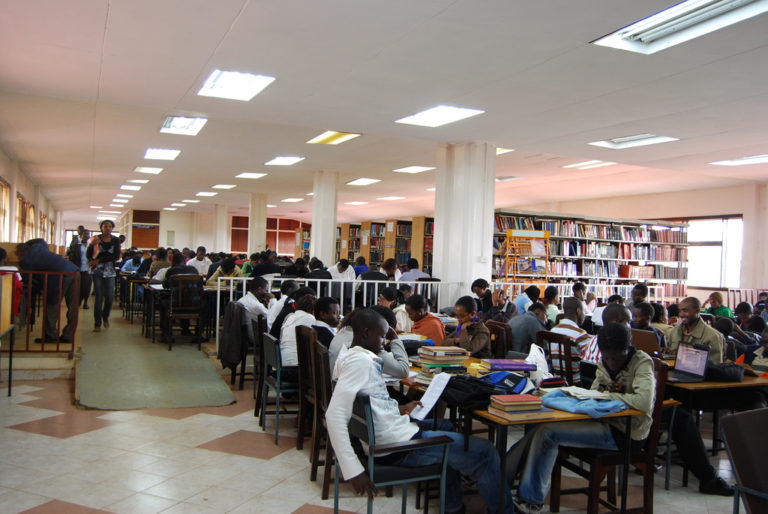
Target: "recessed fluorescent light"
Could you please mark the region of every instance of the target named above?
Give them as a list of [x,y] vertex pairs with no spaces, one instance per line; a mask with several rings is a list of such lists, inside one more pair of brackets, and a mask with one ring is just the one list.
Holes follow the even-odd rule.
[[360,134],[334,131],[327,131],[308,141],[307,144],[320,144],[337,145],[360,136]]
[[314,196],[314,192],[309,192],[305,194],[307,195],[305,196]]
[[498,147],[496,149],[496,156],[516,151],[514,149],[510,149]]
[[512,176],[503,176],[501,177],[496,177],[494,182],[501,183],[515,181],[520,180],[524,177]]
[[358,206],[365,205],[369,202],[357,201],[351,201],[349,202],[344,202],[345,205]]
[[407,167],[400,168],[392,170],[395,171],[393,172],[414,174],[423,172],[436,169],[435,167],[417,166],[409,166]]
[[99,213],[104,214],[121,214],[122,211],[103,210],[100,210]]
[[280,201],[282,202],[289,203],[293,203],[300,202],[304,200],[303,198],[286,198]]
[[100,221],[103,220],[112,220],[112,217],[110,216],[96,216],[96,220]]
[[126,182],[137,184],[146,184],[150,181],[146,179],[130,179]]
[[249,101],[275,80],[274,77],[234,71],[223,71],[216,68],[208,77],[202,87],[197,94],[203,96],[237,100],[244,101]]
[[435,192],[436,190],[436,188],[434,187],[429,187],[431,188],[427,188],[426,190],[431,192]]
[[115,195],[115,196],[121,198],[134,198],[134,195],[127,194],[122,194],[120,193]]
[[113,198],[111,201],[114,203],[123,204],[128,203],[128,200],[124,199],[117,198]]
[[205,197],[212,197],[217,195],[219,193],[215,192],[204,191],[196,193],[196,196]]
[[563,168],[570,169],[575,169],[584,170],[617,164],[615,162],[611,162],[596,160],[589,160],[591,161],[586,161],[563,166]]
[[137,167],[133,170],[136,172],[147,174],[158,174],[162,172],[164,168],[150,167]]
[[180,116],[170,116],[165,119],[160,131],[162,133],[196,136],[199,132],[207,122],[207,118],[197,117],[192,118]]
[[704,35],[758,15],[768,11],[768,1],[734,0],[686,0],[608,35],[593,41],[594,44],[648,55]]
[[356,179],[346,183],[346,185],[357,186],[365,186],[380,182],[381,180],[377,179],[365,178],[360,178]]
[[90,205],[90,208],[93,209],[101,209],[102,207],[103,206],[94,205]]
[[622,149],[657,144],[674,141],[678,141],[680,139],[666,136],[660,136],[645,133],[637,135],[621,137],[612,139],[592,142],[588,143],[591,145],[613,149]]
[[276,208],[277,206],[278,205],[271,204],[267,204],[266,207],[269,208]]
[[482,110],[442,105],[437,106],[407,117],[396,120],[396,123],[406,124],[430,127],[434,128],[484,113],[485,111]]
[[139,191],[140,191],[142,187],[143,186],[137,185],[130,185],[124,184],[120,186],[121,191],[122,190]]
[[182,152],[176,149],[150,148],[148,148],[145,153],[144,158],[154,160],[175,160],[177,156]]
[[405,197],[399,196],[387,196],[383,197],[380,197],[376,198],[377,200],[388,201],[392,201],[401,200],[405,199]]
[[258,179],[267,175],[266,173],[244,172],[239,174],[234,178],[249,179]]
[[166,207],[162,209],[168,211],[173,211],[178,210],[174,207]]
[[120,204],[112,203],[108,205],[111,207],[119,208],[123,208],[126,206],[122,204]]
[[184,207],[188,204],[182,203],[171,203],[171,206],[174,207]]
[[278,156],[265,163],[265,165],[274,165],[287,166],[292,165],[305,159],[304,157],[296,156]]
[[763,164],[768,163],[768,154],[757,155],[748,157],[744,157],[730,160],[717,161],[708,163],[711,165],[726,166],[737,166],[757,164]]
[[192,199],[185,199],[181,201],[185,203],[200,203],[200,200]]
[[214,189],[226,189],[224,190],[232,189],[236,187],[236,185],[228,184],[217,184],[212,186],[210,186]]

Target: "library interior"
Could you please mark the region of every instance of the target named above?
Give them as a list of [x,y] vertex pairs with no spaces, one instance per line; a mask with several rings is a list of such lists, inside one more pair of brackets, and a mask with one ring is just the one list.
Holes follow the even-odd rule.
[[759,471],[768,456],[754,441],[768,419],[768,236],[768,71],[767,0],[616,0],[612,2],[396,1],[383,5],[335,0],[329,2],[89,0],[7,0],[0,5],[0,383],[7,392],[0,416],[0,512],[417,512],[596,512],[607,502],[623,512],[767,512],[768,482]]

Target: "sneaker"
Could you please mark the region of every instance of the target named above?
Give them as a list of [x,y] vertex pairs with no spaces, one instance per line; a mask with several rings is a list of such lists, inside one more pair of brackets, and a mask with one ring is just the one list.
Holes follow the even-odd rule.
[[734,495],[734,488],[726,483],[722,478],[716,476],[712,479],[706,482],[700,482],[699,488],[699,492],[703,494],[716,495],[729,497]]
[[95,326],[93,330],[95,332],[100,332],[101,330],[101,326]]
[[535,504],[524,501],[520,499],[515,499],[514,504],[517,511],[526,514],[539,514],[543,512],[544,508],[543,504]]
[[110,325],[108,319],[104,319],[103,322],[104,329],[105,328],[109,328]]

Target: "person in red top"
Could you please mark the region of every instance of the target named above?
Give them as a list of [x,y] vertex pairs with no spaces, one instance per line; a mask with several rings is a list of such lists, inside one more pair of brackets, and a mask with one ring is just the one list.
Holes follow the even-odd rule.
[[440,319],[428,312],[428,305],[425,299],[422,295],[411,295],[405,303],[405,309],[409,317],[413,323],[411,330],[414,333],[425,336],[433,341],[436,345],[440,345],[446,334],[445,327]]

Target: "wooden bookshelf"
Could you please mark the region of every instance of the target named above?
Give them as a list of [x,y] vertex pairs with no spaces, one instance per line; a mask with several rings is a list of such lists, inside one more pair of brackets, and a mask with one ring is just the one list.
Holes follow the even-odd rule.
[[412,221],[392,220],[386,220],[386,226],[384,248],[384,259],[395,258],[399,266],[403,267],[411,256],[412,225]]
[[340,238],[339,259],[344,258],[352,262],[360,255],[360,234],[361,226],[356,224],[342,224],[340,228]]
[[663,221],[595,218],[547,213],[515,211],[496,211],[495,218],[496,255],[494,261],[496,275],[503,267],[503,257],[500,253],[501,243],[508,229],[549,231],[550,235],[549,244],[549,280],[554,283],[575,280],[598,284],[627,284],[643,280],[650,285],[664,286],[665,297],[680,298],[686,295],[687,263],[687,224]]
[[384,257],[385,223],[380,222],[366,221],[361,224],[360,231],[360,255],[363,256],[370,267],[379,266],[383,263]]
[[309,258],[310,233],[311,225],[304,225],[301,227],[295,229],[296,241],[294,252],[294,259],[302,258],[307,262]]
[[418,260],[420,265],[426,273],[432,274],[433,258],[434,219],[430,217],[413,217],[412,222],[411,249],[411,255]]

